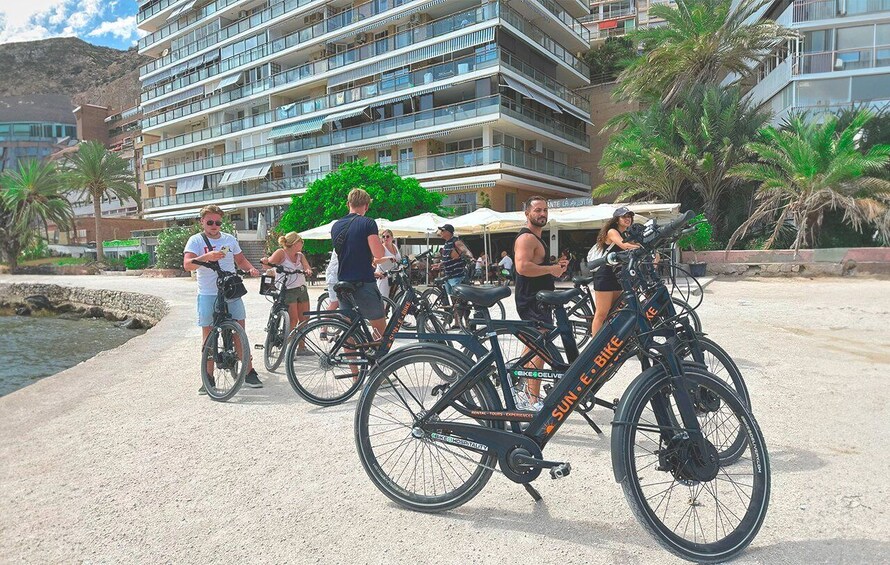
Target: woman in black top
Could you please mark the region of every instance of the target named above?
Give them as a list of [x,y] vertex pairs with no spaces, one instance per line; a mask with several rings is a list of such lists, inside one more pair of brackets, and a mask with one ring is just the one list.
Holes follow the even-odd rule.
[[[605,322],[613,304],[621,294],[622,288],[612,267],[608,265],[603,265],[595,271],[593,280],[595,309],[591,332],[593,336],[599,331]],[[623,242],[623,234],[633,222],[634,213],[625,206],[621,206],[613,213],[613,217],[600,231],[595,244],[606,253],[614,251],[639,248],[638,244]]]

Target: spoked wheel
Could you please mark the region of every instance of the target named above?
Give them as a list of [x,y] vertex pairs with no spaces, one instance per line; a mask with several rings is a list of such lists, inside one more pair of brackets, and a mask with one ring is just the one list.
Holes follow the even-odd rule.
[[388,322],[391,317],[396,311],[396,305],[390,298],[380,296],[383,302],[384,310],[384,319]]
[[212,328],[202,347],[201,364],[201,371],[202,383],[209,397],[216,401],[227,401],[237,393],[243,383],[249,364],[249,343],[245,330],[236,322],[232,320],[225,320],[219,325]]
[[[750,397],[745,383],[740,371],[729,355],[714,341],[704,337],[696,337],[702,352],[703,357],[702,361],[706,367],[708,372],[717,377],[733,390],[746,407],[750,410]],[[731,463],[745,452],[746,444],[745,435],[740,429],[734,441],[730,442],[725,448],[720,450],[720,457],[727,464]],[[694,360],[688,346],[682,346],[680,353],[686,360]],[[702,402],[707,402],[707,392],[699,391],[700,398],[703,394]]]
[[[675,423],[680,421],[669,377],[661,367],[655,367],[639,376],[625,392],[616,414],[612,443],[613,468],[634,514],[663,547],[684,559],[709,563],[726,561],[738,554],[753,540],[762,525],[768,505],[770,490],[770,466],[764,439],[754,418],[734,393],[722,381],[703,371],[689,368],[684,371],[689,388],[707,391],[709,402],[696,404],[701,431],[706,441],[703,448]],[[729,465],[717,455],[734,440],[739,429],[745,434],[746,452]]]
[[438,318],[444,328],[449,328],[452,326],[453,316],[451,306],[447,305],[441,289],[437,288],[429,288],[421,294],[420,299],[426,302],[428,312]]
[[[468,362],[452,351],[436,345],[428,345],[423,349],[396,355],[376,370],[363,393],[356,411],[355,428],[356,443],[360,459],[372,482],[388,497],[399,504],[414,510],[430,512],[454,508],[470,500],[485,486],[497,461],[497,457],[435,439],[414,426],[416,419],[427,412],[440,397],[435,387],[447,387],[438,374],[463,375],[470,369]],[[493,410],[497,404],[494,391],[489,382],[484,379],[456,401],[469,409]],[[487,426],[492,424],[471,419],[450,407],[435,417],[444,421],[456,421]]]
[[[460,325],[463,329],[468,329],[474,332],[478,325],[483,324],[483,315],[474,308],[470,306],[468,316],[467,316],[458,320]],[[500,300],[487,309],[492,320],[502,320],[506,319],[506,315],[505,308],[502,302]]]
[[280,364],[284,356],[285,348],[290,327],[290,321],[288,311],[282,310],[272,314],[268,322],[266,330],[266,337],[264,345],[264,365],[267,371],[274,372]]
[[317,306],[316,311],[325,311],[329,306],[331,301],[328,292],[323,292],[319,297],[317,302]]
[[702,324],[699,316],[695,309],[694,309],[685,301],[676,297],[670,297],[678,316],[686,316],[689,320],[696,333],[702,333]]
[[[574,299],[566,306],[567,314],[572,327],[574,337],[579,351],[583,349],[591,337],[591,327],[594,314],[592,309],[587,299],[582,296]],[[560,351],[564,351],[562,340],[558,339],[556,344]]]
[[286,352],[286,369],[288,380],[295,392],[311,403],[321,406],[337,405],[347,400],[360,389],[366,370],[365,366],[358,362],[364,358],[361,352],[347,350],[348,345],[355,343],[356,339],[353,335],[342,341],[350,327],[346,322],[336,318],[319,318],[309,322],[297,330],[288,342]]

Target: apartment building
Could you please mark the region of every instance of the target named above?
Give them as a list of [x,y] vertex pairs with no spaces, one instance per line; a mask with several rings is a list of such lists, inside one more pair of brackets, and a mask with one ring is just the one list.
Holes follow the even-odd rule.
[[665,21],[659,18],[650,16],[649,9],[657,4],[674,5],[671,0],[590,0],[590,14],[581,18],[583,25],[589,30],[591,42],[600,43],[611,37],[620,37],[637,28],[657,25]]
[[70,98],[64,95],[31,95],[27,96],[8,96],[0,97],[0,172],[6,169],[17,169],[21,160],[42,160],[47,158],[63,146],[76,139],[76,130]]
[[815,118],[824,113],[852,107],[884,108],[890,104],[890,0],[825,0],[793,1],[783,0],[771,5],[764,15],[800,32],[800,38],[779,46],[755,71],[744,84],[752,100],[769,108],[774,113],[774,122],[779,123],[792,112],[807,112]]
[[223,205],[241,230],[254,230],[261,212],[274,225],[292,196],[345,162],[361,159],[396,166],[399,175],[416,177],[426,189],[444,193],[446,205],[470,212],[486,194],[496,210],[516,210],[531,193],[560,198],[589,195],[590,185],[589,99],[573,91],[589,83],[589,70],[579,57],[589,47],[590,35],[578,18],[590,12],[582,0],[523,0],[519,1],[439,0],[149,0],[141,3],[136,24],[148,34],[139,41],[139,51],[155,59],[140,69],[146,219],[192,219],[201,206],[211,202]]

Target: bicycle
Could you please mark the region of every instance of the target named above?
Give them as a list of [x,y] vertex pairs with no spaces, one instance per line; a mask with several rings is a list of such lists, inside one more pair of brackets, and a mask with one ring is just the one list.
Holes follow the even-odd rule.
[[280,265],[267,263],[270,268],[274,268],[277,274],[284,275],[278,280],[268,275],[262,275],[259,294],[272,298],[272,305],[265,329],[266,333],[264,344],[254,346],[264,351],[264,365],[267,371],[274,372],[282,361],[286,343],[291,330],[288,306],[285,300],[285,290],[287,277],[304,273],[302,269],[289,270]]
[[[537,502],[542,497],[531,484],[547,468],[554,480],[570,475],[570,463],[544,460],[542,451],[583,399],[613,377],[629,344],[636,343],[637,349],[656,362],[632,381],[616,407],[611,445],[613,472],[639,522],[668,551],[686,559],[705,562],[725,561],[737,555],[753,540],[762,525],[770,497],[770,467],[765,442],[753,416],[730,388],[699,366],[683,362],[676,353],[676,334],[670,325],[653,330],[637,297],[638,265],[644,251],[632,250],[611,254],[597,261],[626,265],[619,275],[625,304],[566,369],[538,412],[517,410],[511,394],[500,398],[491,381],[493,371],[504,392],[512,386],[495,335],[489,333],[490,349],[474,363],[452,349],[436,344],[413,344],[391,353],[375,370],[362,393],[355,415],[356,446],[365,471],[376,487],[395,503],[417,511],[434,512],[461,506],[480,492],[496,469],[512,481],[523,485]],[[460,287],[488,323],[487,308],[506,295],[498,288]],[[650,236],[654,240],[670,238],[691,218],[689,213]],[[742,435],[746,452],[730,459],[720,452]],[[475,347],[472,336],[456,334],[439,336]],[[444,370],[459,377],[444,383],[439,376]]]
[[[400,300],[395,306],[382,336],[375,336],[351,296],[357,288],[356,283],[338,282],[334,288],[344,307],[333,311],[308,312],[314,317],[300,328],[296,328],[290,337],[286,352],[286,368],[288,380],[295,392],[309,402],[321,406],[329,406],[339,404],[349,399],[360,389],[370,368],[390,351],[396,339],[416,338],[424,340],[427,333],[442,334],[446,329],[418,297],[409,280],[410,263],[392,270],[401,289]],[[416,319],[417,333],[400,333],[401,329],[409,317]],[[303,356],[297,363],[296,344],[303,342],[312,359]]]
[[193,259],[191,263],[214,270],[217,274],[217,293],[210,332],[202,345],[201,356],[201,373],[202,383],[209,397],[216,401],[227,401],[235,395],[242,385],[247,374],[249,362],[245,362],[245,352],[249,352],[249,343],[245,330],[239,323],[232,319],[229,313],[223,286],[225,278],[234,274],[247,274],[236,269],[236,273],[224,272],[216,262],[206,262]]
[[[425,301],[431,310],[438,315],[443,325],[447,327],[456,325],[462,329],[468,329],[470,308],[461,301],[457,301],[445,290],[445,282],[449,277],[441,276],[433,279],[433,286],[424,291],[421,295],[421,299]],[[499,301],[489,307],[491,316],[501,320],[506,318],[505,306]],[[473,265],[469,263],[464,273],[463,284],[472,284]]]

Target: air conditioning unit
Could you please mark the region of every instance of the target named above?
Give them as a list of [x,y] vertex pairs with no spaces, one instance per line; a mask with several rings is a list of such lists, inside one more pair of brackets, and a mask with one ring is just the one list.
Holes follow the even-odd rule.
[[530,145],[529,152],[533,154],[539,155],[543,154],[544,150],[543,143],[541,140],[534,140]]
[[360,45],[365,43],[367,42],[369,38],[367,33],[360,33],[355,36],[355,43]]

